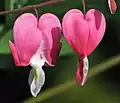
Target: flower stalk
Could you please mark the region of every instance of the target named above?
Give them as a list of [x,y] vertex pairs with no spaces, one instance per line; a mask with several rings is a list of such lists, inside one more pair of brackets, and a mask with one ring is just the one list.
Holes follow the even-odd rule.
[[0,12],[0,15],[4,15],[9,14],[21,12],[34,9],[34,8],[38,8],[44,6],[45,6],[59,2],[65,1],[63,0],[51,0],[46,2],[35,4],[37,5],[31,5],[23,7],[19,9],[10,10],[8,11],[4,11]]
[[85,6],[85,2],[86,1],[82,0],[83,9],[84,15],[86,10]]

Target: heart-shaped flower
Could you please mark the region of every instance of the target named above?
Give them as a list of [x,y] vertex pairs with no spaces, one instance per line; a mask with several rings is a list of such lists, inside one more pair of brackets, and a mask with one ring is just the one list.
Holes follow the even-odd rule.
[[59,19],[54,15],[50,13],[43,14],[37,21],[37,19],[33,14],[29,13],[24,13],[26,14],[23,14],[19,17],[17,19],[14,24],[13,32],[13,36],[14,42],[13,44],[10,40],[9,43],[9,47],[10,49],[15,62],[16,66],[26,66],[30,65],[34,68],[30,71],[29,78],[30,89],[33,96],[37,96],[37,95],[39,92],[45,81],[45,74],[43,70],[42,71],[42,66],[46,63],[51,66],[54,66],[55,63],[59,54],[61,47],[61,41],[60,43],[61,35],[61,25]]
[[83,14],[80,10],[76,9],[72,9],[67,12],[63,18],[62,24],[63,32],[65,38],[68,43],[79,56],[79,64],[78,69],[76,74],[76,78],[77,82],[81,84],[82,85],[84,84],[87,78],[89,65],[88,62],[87,56],[89,56],[98,45],[102,39],[105,31],[106,26],[106,22],[103,14],[99,11],[94,9],[90,9],[86,14]]

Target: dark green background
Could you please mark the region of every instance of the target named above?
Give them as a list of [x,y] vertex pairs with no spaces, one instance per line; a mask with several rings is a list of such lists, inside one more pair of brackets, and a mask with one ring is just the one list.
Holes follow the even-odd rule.
[[[28,82],[27,83],[29,72],[31,67],[30,66],[26,67],[16,67],[14,63],[10,52],[8,46],[8,41],[13,39],[12,38],[12,28],[14,21],[21,13],[17,13],[17,14],[10,15],[0,16],[0,103],[17,103],[22,102],[29,98],[32,98],[31,94],[30,94]],[[45,103],[62,103],[60,102],[67,103],[120,103],[120,76],[119,78],[120,72],[119,65],[115,65],[117,66],[111,68],[103,73],[100,74],[89,79],[83,87],[76,85],[72,88],[68,90],[63,93],[56,95],[42,102]],[[102,41],[96,50],[91,54],[89,58],[90,66],[91,67],[100,63],[105,60],[109,59],[109,58],[118,54],[119,54],[120,48],[120,1],[116,0],[118,7],[116,13],[113,15],[110,14],[108,7],[107,0],[85,0],[86,4],[86,9],[89,10],[90,8],[94,8],[99,10],[105,15],[107,24],[106,32]],[[63,46],[60,55],[59,60],[57,65],[53,68],[44,67],[44,68],[46,75],[46,82],[43,88],[41,93],[43,93],[47,89],[66,82],[67,81],[72,79],[75,78],[75,73],[77,69],[77,65],[78,61],[77,55],[69,46],[64,39],[62,39],[63,43]],[[65,13],[69,10],[73,8],[77,8],[81,10],[82,10],[82,7],[81,0],[64,0],[66,1],[42,7],[37,9],[39,12],[39,16],[43,14],[43,13],[50,12],[56,14],[59,18],[61,20]],[[43,1],[41,0],[1,0],[0,5],[1,11],[15,9],[23,6],[32,5]],[[31,10],[27,12],[33,12],[35,11]],[[43,0],[46,1],[48,0]]]

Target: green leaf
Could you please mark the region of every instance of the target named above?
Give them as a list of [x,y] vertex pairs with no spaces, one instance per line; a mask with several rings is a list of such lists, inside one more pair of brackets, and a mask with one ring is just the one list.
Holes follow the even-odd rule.
[[60,56],[64,56],[67,55],[75,53],[74,52],[70,46],[65,40],[63,37],[61,41],[62,41],[62,48],[60,54]]
[[[14,8],[14,1],[12,0],[5,0],[5,10],[8,11],[9,10],[13,10]],[[6,27],[10,27],[12,25],[13,19],[13,14],[8,14],[10,15],[5,16],[5,25]]]
[[14,0],[14,8],[17,9],[18,9],[24,6],[28,1],[29,0]]
[[10,51],[8,45],[10,39],[11,41],[12,37],[12,30],[10,30],[6,33],[5,31],[5,34],[2,34],[3,36],[0,41],[0,54],[6,54],[10,53]]

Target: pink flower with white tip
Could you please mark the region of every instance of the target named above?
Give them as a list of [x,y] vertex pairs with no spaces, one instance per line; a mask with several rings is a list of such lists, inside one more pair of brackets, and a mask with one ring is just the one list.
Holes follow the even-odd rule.
[[64,36],[66,40],[73,49],[79,56],[79,64],[78,69],[76,75],[76,79],[79,84],[84,85],[85,82],[87,78],[89,65],[87,57],[89,56],[98,45],[102,39],[105,31],[106,26],[106,22],[103,14],[99,11],[95,9],[91,9],[85,14],[83,14],[80,10],[76,9],[72,9],[67,12],[63,18],[62,24],[63,32]]
[[9,43],[9,47],[13,57],[16,66],[26,66],[30,65],[33,67],[30,72],[28,81],[30,86],[30,88],[32,95],[36,97],[39,92],[45,81],[45,74],[43,70],[42,71],[42,66],[46,63],[51,66],[54,66],[55,64],[61,48],[61,41],[60,43],[61,35],[61,25],[59,19],[54,15],[50,13],[43,14],[37,21],[37,19],[33,14],[29,13],[24,13],[26,14],[23,14],[19,17],[17,19],[14,24],[13,31],[13,36],[14,42],[13,44],[10,40]]
[[115,13],[117,8],[117,4],[116,4],[115,0],[108,0],[108,3],[109,9],[112,15],[113,14]]

